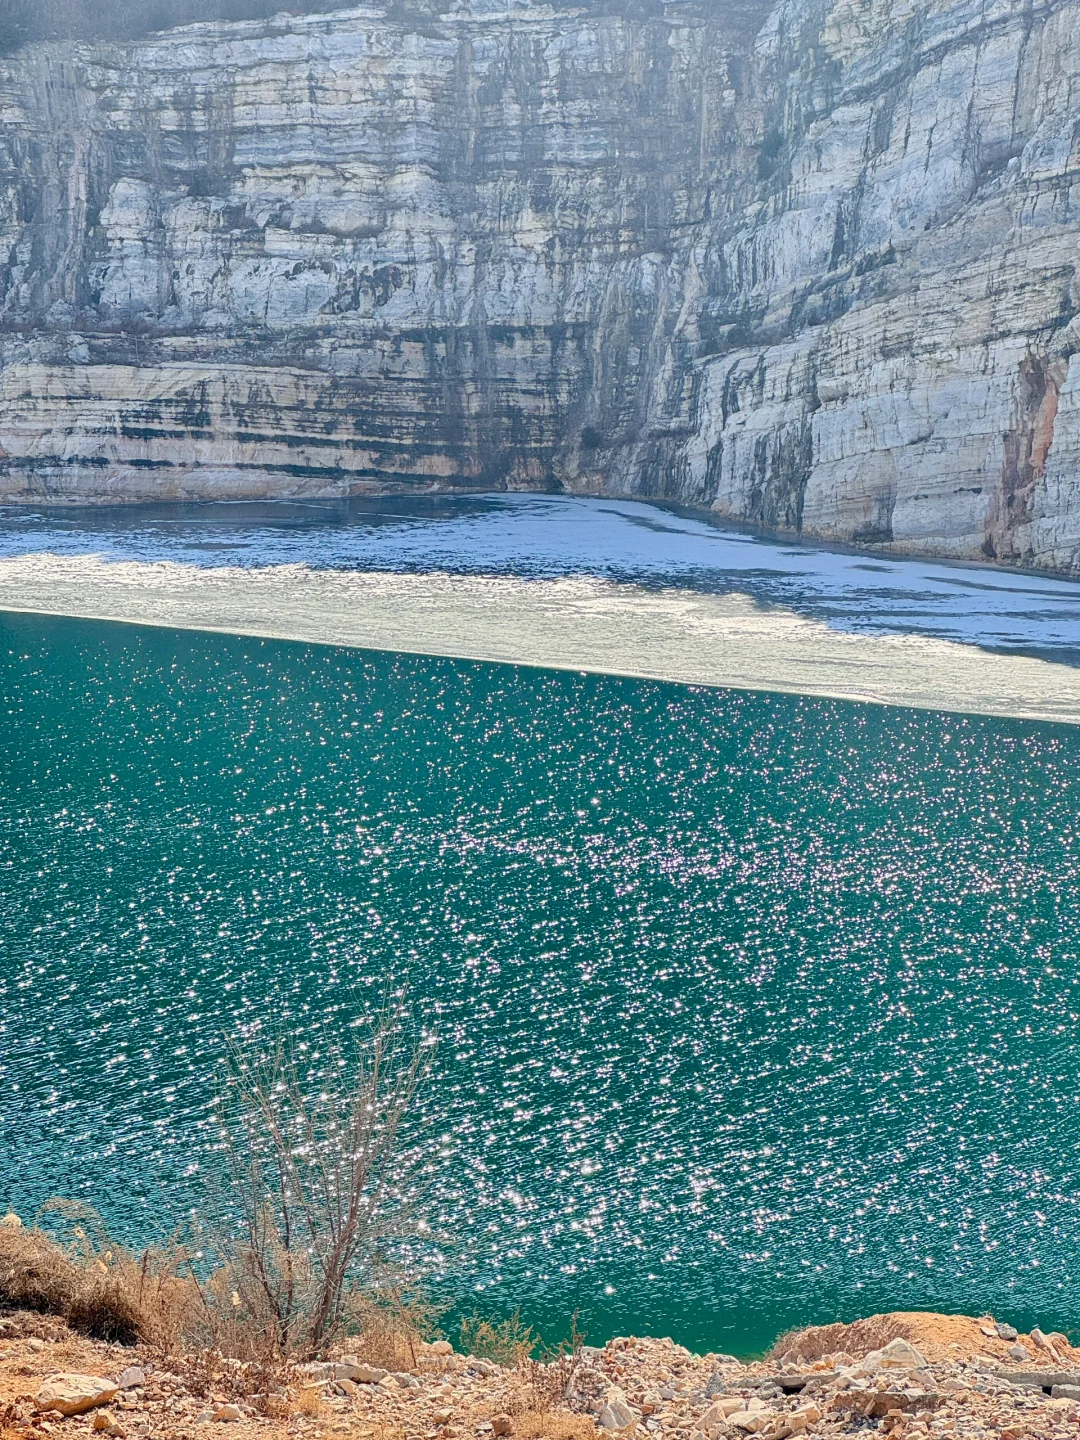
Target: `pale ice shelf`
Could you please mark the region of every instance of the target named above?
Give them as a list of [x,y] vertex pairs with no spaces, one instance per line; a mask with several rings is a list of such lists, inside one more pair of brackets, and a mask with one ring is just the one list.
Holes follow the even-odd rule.
[[890,634],[920,634],[998,649],[1021,649],[1051,659],[1080,660],[1080,583],[981,566],[901,559],[776,541],[638,502],[523,495],[501,495],[346,502],[322,501],[48,509],[0,506],[0,559],[45,552],[68,556],[96,555],[109,560],[173,561],[202,568],[273,566],[297,562],[318,570],[499,574],[531,579],[586,576],[654,587],[688,588],[718,594],[737,592],[847,631]]
[[388,500],[375,512],[354,506],[215,506],[123,512],[4,512],[0,518],[0,608],[255,635],[292,640],[643,677],[686,684],[757,689],[1080,724],[1080,594],[1075,583],[985,569],[877,558],[775,543],[635,503],[528,497],[492,497],[413,508]]

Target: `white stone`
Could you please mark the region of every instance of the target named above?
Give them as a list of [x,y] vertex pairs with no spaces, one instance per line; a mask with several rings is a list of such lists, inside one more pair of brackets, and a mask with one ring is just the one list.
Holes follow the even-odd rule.
[[360,1361],[354,1357],[348,1356],[333,1364],[332,1371],[333,1378],[339,1381],[345,1380],[361,1384],[377,1384],[386,1378],[388,1372]]
[[924,1356],[907,1341],[901,1338],[895,1338],[882,1348],[869,1353],[859,1363],[857,1368],[860,1372],[873,1374],[881,1370],[905,1371],[926,1368],[927,1362]]
[[599,1429],[614,1431],[624,1431],[636,1424],[639,1417],[638,1412],[631,1408],[623,1391],[619,1387],[613,1386],[606,1391],[602,1407],[596,1417],[596,1424]]
[[74,1372],[59,1372],[45,1378],[36,1397],[35,1404],[38,1411],[55,1410],[66,1416],[80,1415],[97,1407],[109,1404],[117,1395],[118,1389],[115,1383],[102,1377]]
[[767,1416],[765,1412],[761,1410],[744,1409],[732,1413],[728,1417],[728,1424],[733,1427],[746,1433],[755,1434],[766,1428]]

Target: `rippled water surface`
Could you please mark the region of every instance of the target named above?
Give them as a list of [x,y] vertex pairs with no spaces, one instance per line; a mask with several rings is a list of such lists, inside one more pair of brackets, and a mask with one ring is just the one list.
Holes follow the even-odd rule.
[[26,1213],[56,1191],[93,1200],[131,1238],[160,1233],[183,1204],[197,1201],[207,1158],[204,1113],[225,1036],[262,1017],[347,1014],[369,979],[405,972],[441,1036],[437,1080],[425,1096],[425,1134],[450,1137],[437,1203],[460,1243],[448,1288],[465,1309],[512,1310],[556,1334],[576,1306],[591,1337],[637,1330],[748,1352],[790,1323],[894,1307],[990,1308],[1019,1322],[1080,1327],[1080,937],[1077,828],[1080,734],[1070,728],[433,659],[30,616],[0,616],[0,928],[0,1201]]

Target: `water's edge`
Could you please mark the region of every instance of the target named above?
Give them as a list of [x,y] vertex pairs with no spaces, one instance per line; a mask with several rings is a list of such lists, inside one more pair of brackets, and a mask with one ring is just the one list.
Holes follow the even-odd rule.
[[848,632],[743,594],[716,595],[678,588],[656,590],[589,577],[538,579],[469,574],[320,571],[301,564],[206,569],[172,562],[108,561],[93,555],[67,556],[38,553],[0,560],[0,609],[331,645],[658,680],[688,685],[765,691],[1080,725],[1080,670],[1064,664],[923,635],[869,635]]

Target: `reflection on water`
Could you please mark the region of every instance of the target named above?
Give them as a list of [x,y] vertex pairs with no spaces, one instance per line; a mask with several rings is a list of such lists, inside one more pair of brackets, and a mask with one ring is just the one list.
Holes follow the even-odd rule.
[[1080,736],[1076,729],[771,695],[31,616],[4,616],[1,623],[0,920],[6,941],[0,975],[0,1201],[26,1213],[56,1191],[95,1200],[130,1237],[159,1233],[180,1206],[197,1202],[210,1156],[203,1122],[226,1035],[273,1017],[347,1017],[368,982],[407,970],[423,1010],[442,1035],[438,1080],[427,1093],[421,1133],[448,1151],[437,1207],[459,1244],[444,1286],[462,1308],[523,1314],[556,1334],[576,1306],[591,1337],[650,1330],[710,1348],[755,1348],[787,1324],[894,1307],[991,1308],[1023,1325],[1080,1326],[1080,1128],[1076,1123],[1080,978]]

